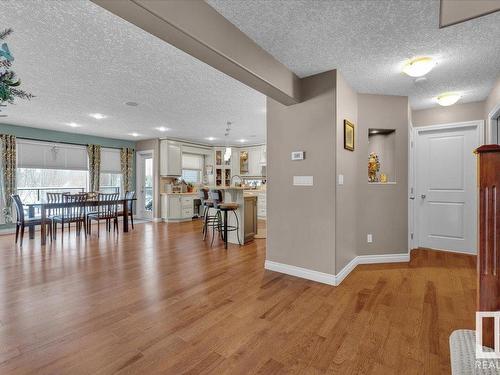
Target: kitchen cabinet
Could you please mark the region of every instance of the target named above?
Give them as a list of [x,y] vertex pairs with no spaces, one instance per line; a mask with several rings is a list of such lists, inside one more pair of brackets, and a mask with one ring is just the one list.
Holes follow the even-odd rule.
[[262,163],[266,161],[266,151],[265,146],[254,146],[240,149],[240,152],[246,151],[248,155],[248,171],[240,173],[243,176],[251,176],[249,177],[258,176],[262,176],[262,168],[263,164]]
[[173,176],[177,177],[182,175],[182,148],[181,143],[175,141],[167,140],[160,140],[160,176]]
[[215,185],[222,187],[226,186],[226,187],[230,186],[231,182],[232,173],[235,158],[239,157],[239,153],[237,152],[235,148],[231,148],[231,156],[228,160],[224,160],[224,157],[226,148],[225,147],[221,148],[215,148],[214,153],[215,166],[214,170],[215,178]]
[[198,194],[194,193],[192,194],[163,194],[161,201],[161,209],[162,219],[165,221],[173,221],[190,220],[194,215],[194,200]]
[[253,196],[245,196],[244,199],[244,243],[253,240],[257,232],[257,197]]

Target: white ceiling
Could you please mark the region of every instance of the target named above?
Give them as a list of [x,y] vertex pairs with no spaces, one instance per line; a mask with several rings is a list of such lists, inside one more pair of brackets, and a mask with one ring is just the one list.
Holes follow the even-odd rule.
[[[1,0],[0,28],[13,27],[14,33],[7,39],[11,52],[15,55],[14,69],[22,80],[22,87],[37,96],[31,102],[16,100],[17,105],[8,105],[2,112],[8,118],[0,118],[0,122],[12,124],[132,140],[168,136],[223,145],[226,121],[233,121],[230,143],[239,145],[239,138],[253,144],[265,142],[265,96],[231,78],[86,0],[61,1],[57,0]],[[107,119],[97,120],[90,117],[91,112],[108,115]],[[154,129],[161,126],[172,128],[167,133]],[[129,101],[139,102],[139,106],[131,107],[124,104]],[[80,124],[79,128],[68,127],[69,122]],[[137,131],[141,136],[136,138],[127,134]],[[218,138],[211,143],[204,138],[213,136]]]
[[[489,15],[443,29],[438,28],[439,0],[333,0],[327,1],[291,0],[207,0],[214,8],[267,51],[301,77],[337,68],[357,92],[410,96],[411,108],[418,109],[435,106],[435,97],[446,91],[459,91],[463,93],[462,102],[482,101],[487,97],[500,70],[500,12]],[[421,55],[429,55],[437,59],[438,65],[427,76],[427,81],[416,84],[410,77],[401,74],[401,64],[405,59]]]

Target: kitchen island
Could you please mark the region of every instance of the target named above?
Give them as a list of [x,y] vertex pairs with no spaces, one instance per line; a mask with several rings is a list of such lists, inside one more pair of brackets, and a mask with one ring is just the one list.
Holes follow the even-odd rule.
[[[235,212],[238,218],[239,224],[239,237],[242,244],[253,240],[255,235],[257,232],[257,196],[247,196],[244,192],[246,188],[240,187],[223,187],[209,186],[205,188],[212,190],[222,190],[224,202],[232,202],[238,204],[238,208]],[[238,237],[236,231],[230,231],[228,234],[228,243],[238,244]],[[228,225],[232,226],[236,226],[236,219],[233,213],[229,212],[228,215]]]

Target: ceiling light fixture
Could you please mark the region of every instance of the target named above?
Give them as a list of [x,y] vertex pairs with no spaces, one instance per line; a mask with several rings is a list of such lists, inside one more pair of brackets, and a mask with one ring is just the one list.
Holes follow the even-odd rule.
[[65,125],[67,125],[74,128],[76,128],[82,126],[74,122],[70,122]]
[[425,75],[431,71],[435,64],[431,57],[417,57],[419,58],[414,58],[406,61],[403,66],[402,71],[406,74],[411,77],[420,77]]
[[206,140],[211,141],[213,141],[217,138],[213,137],[207,137]]
[[242,143],[246,142],[246,140],[244,139],[240,139],[239,142]]
[[131,133],[129,133],[130,136],[137,137],[139,136],[139,134],[135,132]]
[[104,115],[100,113],[93,113],[89,115],[94,118],[99,120],[102,119],[106,118],[107,116]]
[[161,126],[156,128],[155,129],[162,132],[164,132],[170,130],[170,129],[166,127]]
[[442,106],[450,106],[456,103],[461,97],[460,93],[456,93],[450,92],[451,93],[446,93],[439,95],[436,99],[438,103]]

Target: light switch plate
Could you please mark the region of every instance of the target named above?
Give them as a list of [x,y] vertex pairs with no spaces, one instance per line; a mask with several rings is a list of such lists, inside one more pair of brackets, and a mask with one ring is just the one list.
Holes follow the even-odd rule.
[[293,176],[293,185],[296,186],[313,186],[313,176]]
[[373,238],[372,234],[367,234],[367,243],[371,243],[373,242]]
[[339,174],[338,177],[338,185],[343,185],[344,183],[344,176],[343,174]]
[[303,151],[295,151],[291,153],[291,160],[294,161],[304,160],[305,158],[305,152]]

